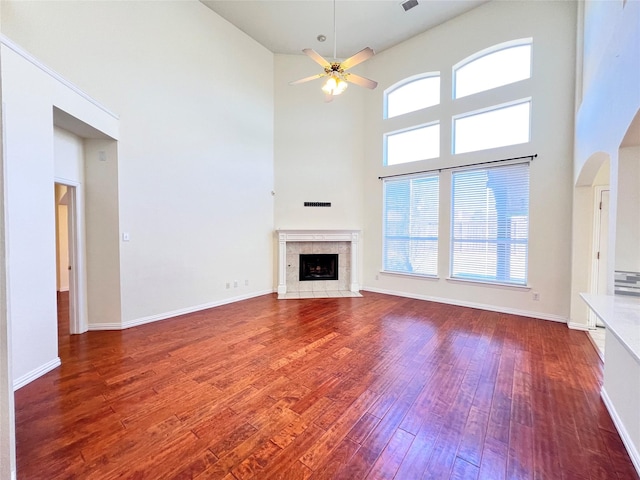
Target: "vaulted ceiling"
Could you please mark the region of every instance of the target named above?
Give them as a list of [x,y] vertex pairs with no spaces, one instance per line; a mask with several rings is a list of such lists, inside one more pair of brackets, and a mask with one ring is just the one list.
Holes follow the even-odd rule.
[[[312,48],[325,57],[332,57],[334,48],[334,2],[330,0],[200,0],[204,4],[274,53],[299,54],[303,48]],[[418,5],[406,11],[403,5],[407,0],[335,0],[335,17],[337,48],[337,58],[347,58],[368,45],[378,53],[416,35],[447,21],[476,7],[489,0],[417,0]],[[317,38],[323,34],[327,41],[319,42]]]

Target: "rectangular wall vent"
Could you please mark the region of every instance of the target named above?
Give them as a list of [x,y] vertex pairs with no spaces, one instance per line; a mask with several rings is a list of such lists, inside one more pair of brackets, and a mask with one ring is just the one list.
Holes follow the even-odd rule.
[[304,206],[307,207],[331,207],[331,202],[304,202]]
[[404,9],[405,12],[418,5],[418,1],[416,0],[407,0],[401,4]]

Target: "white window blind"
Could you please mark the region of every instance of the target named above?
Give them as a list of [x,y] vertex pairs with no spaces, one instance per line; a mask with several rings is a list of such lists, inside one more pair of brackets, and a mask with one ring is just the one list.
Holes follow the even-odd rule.
[[417,176],[385,179],[383,183],[384,196],[383,247],[383,271],[423,275],[437,275],[438,235],[439,179],[437,175]]
[[527,285],[529,190],[529,163],[453,172],[452,177],[452,219],[451,277],[455,278],[497,283],[520,285]]

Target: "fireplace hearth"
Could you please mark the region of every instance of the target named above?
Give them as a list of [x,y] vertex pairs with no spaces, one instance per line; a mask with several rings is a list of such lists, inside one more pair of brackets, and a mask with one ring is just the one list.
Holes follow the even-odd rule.
[[338,254],[299,254],[299,281],[311,281],[338,280]]

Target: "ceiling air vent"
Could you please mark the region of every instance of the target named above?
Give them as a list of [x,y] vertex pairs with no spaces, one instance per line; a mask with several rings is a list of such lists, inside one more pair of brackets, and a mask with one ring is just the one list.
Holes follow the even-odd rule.
[[304,206],[307,207],[331,207],[331,202],[304,202]]
[[405,11],[405,12],[418,5],[418,1],[416,0],[408,0],[406,1],[401,3],[402,6]]

